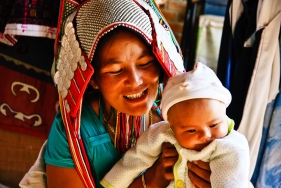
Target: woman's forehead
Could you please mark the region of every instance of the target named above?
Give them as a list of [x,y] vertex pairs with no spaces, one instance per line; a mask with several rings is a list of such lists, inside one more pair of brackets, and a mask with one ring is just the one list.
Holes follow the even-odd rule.
[[116,45],[120,44],[120,43],[124,44],[128,44],[138,42],[142,43],[147,46],[151,44],[145,43],[146,42],[142,39],[143,38],[132,31],[125,28],[120,27],[116,29],[107,34],[104,35],[100,40],[98,44],[98,46],[103,46],[108,45],[112,46],[113,44]]
[[111,34],[112,35],[105,36],[104,41],[102,38],[100,41],[97,47],[96,53],[94,56],[94,63],[98,60],[102,58],[104,60],[108,61],[108,63],[117,63],[127,56],[132,56],[136,55],[138,56],[134,58],[140,59],[147,56],[154,56],[151,50],[151,48],[145,41],[141,39],[141,37],[129,31],[125,31],[121,30]]

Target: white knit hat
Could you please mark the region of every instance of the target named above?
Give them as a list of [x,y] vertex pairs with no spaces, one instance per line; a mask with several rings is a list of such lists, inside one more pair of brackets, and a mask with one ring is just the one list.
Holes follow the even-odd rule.
[[167,113],[170,107],[175,104],[182,101],[191,99],[202,98],[216,99],[226,104],[226,108],[230,104],[231,100],[231,95],[229,91],[224,87],[214,72],[210,68],[205,65],[201,63],[196,63],[193,70],[185,73],[180,72],[175,75],[169,79],[163,93],[162,100],[160,107],[162,111],[162,115],[165,120],[167,120]]

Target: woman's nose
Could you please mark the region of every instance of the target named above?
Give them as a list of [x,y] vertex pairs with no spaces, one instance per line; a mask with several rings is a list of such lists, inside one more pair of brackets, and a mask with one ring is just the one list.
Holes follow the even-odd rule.
[[141,71],[139,71],[135,69],[131,69],[128,73],[127,79],[127,83],[131,86],[137,86],[141,84],[142,84],[143,80],[142,78],[142,74]]

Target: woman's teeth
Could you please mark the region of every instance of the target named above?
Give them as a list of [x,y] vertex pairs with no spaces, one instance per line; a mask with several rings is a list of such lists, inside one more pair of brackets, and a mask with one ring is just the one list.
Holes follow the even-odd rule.
[[145,93],[143,92],[140,93],[131,95],[127,95],[126,98],[131,99],[135,99],[140,97]]

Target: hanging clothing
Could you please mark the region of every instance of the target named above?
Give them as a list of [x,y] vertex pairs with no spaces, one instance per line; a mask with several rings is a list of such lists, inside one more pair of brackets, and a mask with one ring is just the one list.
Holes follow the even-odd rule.
[[[255,36],[256,40],[254,46],[244,46],[244,42],[255,32],[255,28],[256,24],[255,19],[258,1],[247,1],[245,4],[245,9],[236,23],[233,32],[231,45],[232,55],[230,67],[229,78],[229,83],[228,88],[232,94],[232,101],[231,105],[227,109],[227,114],[235,120],[236,124],[235,129],[237,129],[240,123],[247,94],[247,90],[249,86],[251,79],[253,68],[255,64],[257,52],[257,47],[259,46],[260,36],[260,32]],[[222,78],[222,73],[224,76],[226,72],[219,64],[218,73]],[[224,51],[228,48],[220,48]],[[229,54],[227,53],[221,52],[220,54]]]
[[4,43],[8,45],[13,45],[17,43],[18,36],[46,37],[47,38],[55,39],[56,35],[58,19],[59,12],[60,0],[44,0],[36,1],[16,0],[0,1],[0,42]]
[[280,60],[278,36],[280,32],[281,12],[281,4],[279,0],[265,1],[256,1],[250,0],[246,1],[236,0],[230,0],[228,3],[228,10],[225,21],[218,64],[218,76],[226,87],[231,91],[233,100],[227,110],[227,114],[233,118],[237,124],[236,128],[240,132],[245,135],[248,140],[250,147],[250,155],[251,159],[250,172],[251,177],[256,164],[257,155],[259,150],[262,131],[262,127],[267,104],[271,102],[275,97],[279,90],[280,68]]

